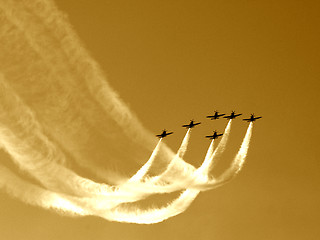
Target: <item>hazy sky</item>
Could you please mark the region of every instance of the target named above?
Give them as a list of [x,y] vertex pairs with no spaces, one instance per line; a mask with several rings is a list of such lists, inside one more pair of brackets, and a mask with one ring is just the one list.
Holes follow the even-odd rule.
[[[248,240],[263,239],[319,239],[319,183],[319,127],[317,123],[319,118],[320,36],[320,4],[316,1],[190,1],[94,1],[58,0],[57,6],[67,14],[71,23],[88,50],[105,71],[112,86],[142,121],[144,126],[156,134],[166,127],[176,133],[165,140],[174,151],[179,145],[185,132],[181,126],[193,118],[204,123],[192,134],[189,151],[186,156],[187,161],[199,167],[210,142],[203,137],[216,129],[221,132],[226,124],[225,120],[214,121],[206,120],[205,116],[216,110],[228,113],[233,109],[247,116],[252,112],[264,117],[255,123],[246,165],[236,179],[221,188],[202,193],[185,213],[159,224],[149,226],[130,224],[113,223],[96,217],[72,218],[60,216],[42,209],[26,205],[1,191],[0,236],[4,239],[120,239],[212,239],[223,240],[244,239]],[[233,124],[229,148],[222,159],[227,164],[237,151],[248,124],[238,119]]]

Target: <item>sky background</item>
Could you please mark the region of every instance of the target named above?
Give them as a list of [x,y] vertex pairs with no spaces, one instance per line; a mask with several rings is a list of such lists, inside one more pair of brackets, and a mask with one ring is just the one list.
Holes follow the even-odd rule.
[[[217,189],[202,193],[185,213],[159,224],[145,225],[114,223],[95,217],[74,218],[64,217],[36,207],[28,206],[4,193],[0,193],[1,210],[0,219],[0,239],[110,239],[115,240],[156,239],[213,239],[222,240],[291,239],[320,239],[319,225],[320,199],[319,127],[320,27],[320,3],[316,1],[189,1],[101,1],[57,0],[58,7],[67,14],[71,23],[88,50],[99,63],[106,74],[111,85],[138,116],[146,128],[158,135],[164,127],[176,133],[165,140],[174,151],[178,148],[185,133],[181,125],[192,119],[203,122],[192,134],[190,147],[185,160],[196,166],[200,164],[210,143],[203,137],[215,130],[222,132],[226,124],[226,120],[209,121],[204,117],[216,110],[227,113],[233,110],[243,113],[246,118],[251,112],[264,117],[255,124],[246,164],[241,173],[231,182]],[[228,164],[239,148],[248,124],[237,118],[233,123],[229,146],[218,171]]]

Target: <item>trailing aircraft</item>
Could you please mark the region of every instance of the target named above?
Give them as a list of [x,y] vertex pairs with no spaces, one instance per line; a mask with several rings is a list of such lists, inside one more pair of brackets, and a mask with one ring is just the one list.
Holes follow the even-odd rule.
[[190,120],[190,124],[182,125],[182,127],[191,128],[195,127],[197,125],[201,124],[201,122],[195,123],[194,120]]
[[174,132],[170,132],[168,133],[165,128],[162,133],[158,135],[155,135],[159,138],[163,138],[173,133]]
[[217,133],[216,129],[213,134],[214,135],[205,136],[205,137],[210,139],[214,139],[219,138],[217,137],[224,135],[222,134],[217,134]]
[[263,117],[259,116],[261,117],[254,117],[254,114],[251,114],[250,118],[247,119],[243,119],[243,121],[253,122],[254,121]]
[[212,120],[220,119],[218,118],[225,115],[226,114],[219,114],[219,112],[218,111],[214,111],[214,115],[210,116],[206,116],[206,117],[211,119]]
[[225,116],[222,118],[233,119],[243,114],[235,114],[235,110],[234,112],[233,110],[229,116]]

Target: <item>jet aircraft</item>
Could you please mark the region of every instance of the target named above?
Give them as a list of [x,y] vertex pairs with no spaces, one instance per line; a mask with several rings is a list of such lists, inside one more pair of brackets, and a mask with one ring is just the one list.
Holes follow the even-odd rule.
[[247,119],[243,119],[243,121],[253,122],[254,121],[263,117],[259,116],[261,117],[254,117],[254,114],[251,114],[250,118]]
[[167,131],[165,128],[162,133],[158,135],[155,135],[159,138],[163,138],[173,133],[174,132],[167,132]]
[[205,136],[205,137],[210,139],[214,139],[219,138],[217,137],[224,135],[222,134],[218,134],[216,130],[215,130],[213,134],[214,135]]
[[222,118],[233,119],[243,114],[235,114],[235,110],[234,112],[233,110],[229,116],[225,116]]
[[218,111],[214,111],[214,115],[210,116],[206,116],[206,117],[211,119],[212,120],[220,119],[218,118],[225,115],[226,114],[219,114],[219,112]]
[[182,127],[191,128],[196,127],[194,126],[198,125],[202,123],[200,122],[195,123],[194,120],[190,120],[190,124],[182,125]]

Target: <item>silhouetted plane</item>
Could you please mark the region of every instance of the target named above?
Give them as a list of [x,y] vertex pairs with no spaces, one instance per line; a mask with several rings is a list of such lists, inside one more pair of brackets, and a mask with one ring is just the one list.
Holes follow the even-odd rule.
[[222,134],[217,134],[217,133],[216,129],[213,134],[213,135],[206,136],[206,138],[213,139],[219,138],[217,137],[224,135]]
[[235,114],[235,110],[234,112],[233,110],[229,116],[225,116],[222,118],[233,119],[243,114]]
[[190,120],[190,124],[182,125],[182,127],[191,128],[195,127],[197,125],[201,124],[201,122],[195,123],[194,124],[194,120]]
[[250,118],[246,119],[242,119],[245,121],[252,122],[263,117],[259,116],[261,117],[254,117],[254,114],[251,114]]
[[226,114],[219,114],[219,112],[218,111],[214,111],[214,115],[210,116],[206,116],[206,117],[211,119],[212,120],[220,119],[218,118],[225,115]]
[[170,132],[168,133],[165,128],[162,133],[158,135],[156,135],[157,137],[162,138],[163,138],[173,133],[174,132]]

